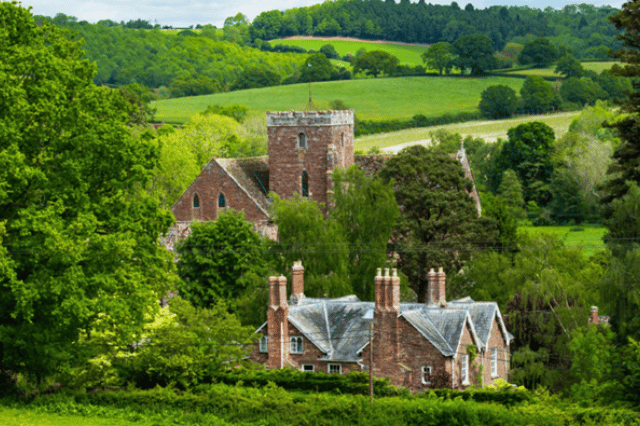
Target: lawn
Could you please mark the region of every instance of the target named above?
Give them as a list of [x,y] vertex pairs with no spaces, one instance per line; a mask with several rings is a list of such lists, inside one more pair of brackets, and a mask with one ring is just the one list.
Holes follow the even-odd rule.
[[560,137],[566,133],[572,120],[579,115],[581,111],[552,114],[523,116],[504,120],[482,121],[476,121],[421,128],[413,128],[395,132],[360,137],[355,139],[355,149],[366,151],[373,147],[383,148],[400,145],[422,142],[427,143],[430,133],[438,129],[444,129],[453,133],[458,133],[464,136],[469,135],[482,138],[488,141],[494,141],[498,138],[507,139],[507,130],[523,123],[533,121],[540,121],[546,123],[554,130],[556,137]]
[[[602,239],[608,230],[603,226],[593,226],[576,227],[570,226],[559,226],[537,227],[532,226],[518,228],[521,230],[533,235],[550,234],[555,235],[562,239],[568,247],[577,248],[581,248],[586,256],[590,256],[599,250],[606,249]],[[572,229],[582,229],[578,231],[572,231]]]
[[141,418],[137,418],[133,420],[127,420],[120,418],[109,417],[109,418],[91,416],[91,417],[76,415],[49,413],[41,413],[30,410],[0,407],[0,424],[4,426],[122,426],[147,425],[158,424],[152,421]]
[[390,43],[383,43],[360,41],[341,40],[329,38],[315,38],[311,39],[276,39],[269,42],[272,47],[279,44],[303,47],[308,50],[313,49],[318,51],[324,44],[332,44],[342,58],[348,53],[355,54],[359,49],[363,48],[368,51],[379,50],[387,52],[397,57],[401,64],[418,65],[423,65],[421,54],[427,50],[427,46],[422,46],[402,45]]
[[[440,116],[447,112],[453,114],[464,111],[476,111],[482,91],[490,86],[499,84],[508,85],[518,92],[523,83],[522,79],[503,77],[469,78],[425,76],[423,77],[411,77],[349,80],[326,82],[316,82],[311,84],[312,97],[315,109],[326,109],[330,101],[340,99],[355,110],[360,119],[368,119],[409,118],[417,114],[428,116]],[[309,84],[297,84],[214,94],[201,96],[170,99],[152,102],[151,106],[157,108],[156,120],[181,123],[187,121],[189,117],[206,109],[208,105],[226,105],[238,103],[248,106],[252,114],[263,114],[267,111],[306,110],[309,93]]]

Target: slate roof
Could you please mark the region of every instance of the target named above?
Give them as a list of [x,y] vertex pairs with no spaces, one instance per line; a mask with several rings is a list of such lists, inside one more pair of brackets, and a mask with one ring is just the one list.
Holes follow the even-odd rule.
[[[320,360],[358,362],[361,358],[361,351],[367,346],[369,337],[368,322],[365,317],[370,316],[375,307],[374,302],[363,302],[353,295],[335,299],[303,298],[300,302],[289,305],[289,321],[294,326],[326,355]],[[449,302],[446,308],[425,305],[420,303],[400,303],[400,314],[445,356],[452,356],[457,352],[465,324],[469,323],[472,337],[478,344],[479,348],[486,347],[493,319],[497,316],[500,325],[508,339],[510,335],[506,331],[497,305],[493,302],[476,302],[469,298]]]
[[269,186],[269,179],[268,156],[260,156],[258,157],[236,158],[220,158],[214,159],[229,175],[249,196],[255,203],[260,208],[267,214],[269,204],[267,199],[267,195]]

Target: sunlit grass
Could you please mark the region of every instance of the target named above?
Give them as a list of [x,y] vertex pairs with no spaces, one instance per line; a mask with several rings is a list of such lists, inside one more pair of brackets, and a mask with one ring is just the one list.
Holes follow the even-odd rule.
[[595,226],[580,226],[582,227],[568,226],[522,227],[518,229],[533,235],[539,235],[548,234],[555,235],[564,241],[567,247],[582,249],[586,256],[589,256],[600,250],[606,249],[602,239],[608,230],[605,227]]

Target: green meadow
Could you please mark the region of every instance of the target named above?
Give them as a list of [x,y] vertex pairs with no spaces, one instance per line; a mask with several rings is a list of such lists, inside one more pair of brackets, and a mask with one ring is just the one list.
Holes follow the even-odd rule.
[[544,234],[555,235],[565,242],[566,247],[582,249],[585,256],[589,256],[598,251],[606,248],[602,239],[607,231],[606,227],[598,226],[587,226],[578,227],[572,226],[555,226],[535,227],[531,226],[525,227],[520,227],[519,230],[534,235],[540,235]]
[[494,141],[499,138],[507,139],[507,131],[511,128],[530,121],[540,121],[546,123],[554,130],[556,137],[560,137],[566,133],[572,121],[579,115],[581,111],[574,111],[551,114],[522,116],[510,119],[486,121],[475,121],[428,127],[407,129],[395,132],[371,135],[360,137],[355,140],[355,149],[366,151],[373,147],[384,148],[404,144],[409,144],[419,141],[427,141],[432,133],[440,128],[452,133],[458,133],[464,136],[471,135],[482,138],[488,141]]
[[269,42],[272,47],[279,44],[302,47],[308,50],[312,49],[319,50],[324,44],[332,44],[342,58],[348,53],[355,54],[359,49],[363,48],[368,51],[381,50],[389,53],[397,57],[401,64],[418,65],[423,65],[421,54],[428,49],[426,46],[401,45],[392,43],[382,43],[363,41],[340,40],[332,38],[315,38],[311,39],[276,39]]
[[[521,75],[530,76],[553,77],[561,78],[559,75],[554,73],[555,65],[547,68],[533,68],[509,70],[501,70],[502,75]],[[604,70],[609,70],[615,62],[582,62],[581,64],[585,70],[593,71],[599,74]]]
[[[469,112],[476,111],[482,91],[491,86],[501,84],[511,87],[518,92],[524,80],[505,77],[468,78],[452,77],[426,77],[411,77],[349,80],[311,83],[311,87],[314,109],[326,109],[330,101],[340,99],[355,110],[360,119],[375,120],[394,118],[409,118],[417,114],[436,117],[448,113]],[[309,94],[309,84],[297,84],[214,94],[201,96],[169,99],[151,102],[151,106],[157,108],[156,121],[162,121],[180,123],[187,121],[192,115],[204,111],[208,105],[227,105],[239,103],[248,106],[251,114],[263,114],[267,111],[292,110],[306,110]]]

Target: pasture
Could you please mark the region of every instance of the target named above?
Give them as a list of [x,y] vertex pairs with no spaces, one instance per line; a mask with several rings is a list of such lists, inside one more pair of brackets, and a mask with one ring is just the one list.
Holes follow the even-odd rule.
[[[554,74],[555,65],[545,68],[529,68],[525,69],[503,70],[500,71],[501,75],[518,75],[531,76],[552,77],[561,78],[559,74]],[[615,62],[582,62],[581,64],[585,70],[593,71],[599,74],[604,70],[609,70]]]
[[[410,118],[417,114],[422,114],[428,117],[436,117],[448,113],[469,112],[476,111],[482,91],[491,86],[501,84],[506,85],[519,92],[524,80],[505,77],[488,77],[482,78],[425,76],[417,77],[366,79],[320,82],[311,83],[312,98],[315,109],[326,109],[330,101],[340,99],[355,110],[360,119],[375,120],[394,118]],[[168,99],[152,102],[151,106],[157,108],[156,120],[179,123],[187,121],[192,115],[204,111],[208,105],[227,105],[239,103],[248,106],[251,114],[262,115],[267,111],[296,110],[303,110],[307,108],[309,93],[309,84],[303,83],[294,85],[278,86],[192,97]]]
[[378,134],[360,137],[355,140],[355,149],[366,151],[374,146],[384,150],[395,151],[405,146],[417,143],[429,144],[430,133],[442,128],[452,133],[459,133],[464,137],[468,135],[482,138],[488,141],[494,141],[500,138],[506,139],[508,129],[529,121],[540,121],[546,123],[554,130],[556,137],[560,137],[566,133],[573,119],[579,115],[579,111],[550,114],[521,116],[509,119],[486,121],[475,121],[420,128],[412,128],[390,133]]
[[587,225],[582,227],[566,226],[553,226],[535,227],[531,226],[521,227],[518,230],[533,235],[541,235],[546,234],[555,235],[563,241],[567,247],[581,249],[585,256],[589,256],[598,251],[606,248],[602,239],[608,230],[604,227],[600,226],[591,226]]
[[316,37],[312,38],[300,38],[276,39],[269,41],[270,46],[274,46],[279,44],[302,47],[308,50],[313,49],[318,51],[324,44],[332,44],[342,58],[348,53],[355,54],[359,49],[363,48],[368,51],[381,50],[389,53],[397,57],[401,64],[416,65],[423,65],[421,54],[427,50],[427,46],[404,45],[392,43],[383,43],[372,41],[348,40],[343,40],[339,38],[321,38]]

